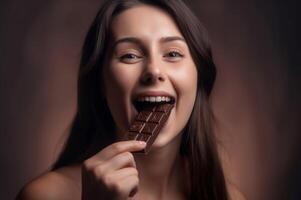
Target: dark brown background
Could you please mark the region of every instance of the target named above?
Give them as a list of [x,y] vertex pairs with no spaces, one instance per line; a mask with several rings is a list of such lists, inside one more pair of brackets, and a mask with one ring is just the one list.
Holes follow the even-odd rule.
[[[212,100],[214,110],[220,122],[215,129],[224,143],[224,147],[229,153],[225,167],[232,178],[250,200],[289,199],[300,199],[301,175],[301,157],[299,153],[301,144],[300,105],[300,66],[299,21],[297,0],[282,2],[278,1],[242,0],[196,0],[189,3],[208,29],[212,40],[215,60],[218,66],[218,75]],[[68,132],[71,120],[75,112],[76,94],[76,78],[81,46],[86,31],[101,1],[91,0],[82,1],[60,0],[45,1],[31,0],[13,0],[0,2],[0,45],[0,71],[1,105],[0,120],[1,125],[0,146],[1,171],[0,178],[0,199],[13,199],[22,186],[28,181],[46,170],[55,159]]]

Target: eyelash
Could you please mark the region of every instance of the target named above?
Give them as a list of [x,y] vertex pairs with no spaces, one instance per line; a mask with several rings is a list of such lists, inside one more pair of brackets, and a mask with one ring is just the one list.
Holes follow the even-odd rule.
[[[130,58],[126,58],[126,56],[132,55],[138,58],[143,58],[140,56],[136,56],[136,55],[132,53],[129,53],[125,54],[119,58],[120,60],[127,59],[132,59]],[[167,55],[171,53],[175,53],[179,56],[175,56],[178,57],[183,57],[185,56],[178,51],[174,50],[173,50],[169,52],[168,51]],[[175,58],[175,57],[171,57],[174,58]]]
[[176,50],[171,50],[173,51],[168,52],[168,54],[173,53],[179,54],[178,55],[178,57],[183,57],[184,55],[180,53],[180,52]]
[[125,54],[119,58],[120,60],[125,59],[132,59],[130,58],[126,58],[127,56],[132,55],[138,58],[141,58],[141,56],[136,56],[136,55],[132,53],[129,53]]

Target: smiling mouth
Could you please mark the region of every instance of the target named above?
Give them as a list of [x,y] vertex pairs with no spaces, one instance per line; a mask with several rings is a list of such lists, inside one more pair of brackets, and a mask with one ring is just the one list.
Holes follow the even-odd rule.
[[175,104],[175,98],[170,96],[147,96],[145,97],[140,97],[134,100],[133,104],[137,111],[139,112],[143,110],[148,110],[146,109],[152,108],[159,105],[166,104]]

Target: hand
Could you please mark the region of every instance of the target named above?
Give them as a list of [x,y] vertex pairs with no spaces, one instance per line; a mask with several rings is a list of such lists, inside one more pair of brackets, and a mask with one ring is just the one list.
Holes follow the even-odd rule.
[[102,150],[92,157],[84,161],[82,168],[82,200],[100,200],[102,199],[123,200],[133,196],[137,193],[139,181],[138,177],[138,173],[133,155],[131,152],[136,151],[142,150],[147,145],[143,142],[142,142],[131,140],[133,141],[127,141],[117,142],[108,146]]

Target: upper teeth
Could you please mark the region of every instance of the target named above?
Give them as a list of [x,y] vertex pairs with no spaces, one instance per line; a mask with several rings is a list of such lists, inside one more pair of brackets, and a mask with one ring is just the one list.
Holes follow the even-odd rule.
[[166,102],[170,102],[171,100],[171,98],[166,96],[146,96],[144,97],[139,97],[138,100],[140,102],[162,102],[162,101]]

